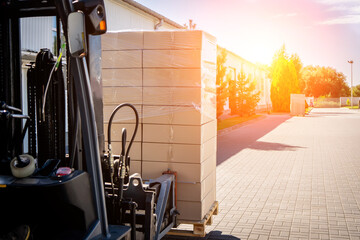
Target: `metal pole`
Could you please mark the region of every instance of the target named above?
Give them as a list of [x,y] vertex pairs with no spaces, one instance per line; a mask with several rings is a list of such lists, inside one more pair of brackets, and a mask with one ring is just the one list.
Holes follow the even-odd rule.
[[352,90],[353,82],[353,72],[352,68],[353,60],[351,60],[347,62],[350,63],[351,67],[351,90],[350,88],[351,92],[351,109],[353,106],[353,88]]
[[351,109],[353,106],[353,65],[351,62]]

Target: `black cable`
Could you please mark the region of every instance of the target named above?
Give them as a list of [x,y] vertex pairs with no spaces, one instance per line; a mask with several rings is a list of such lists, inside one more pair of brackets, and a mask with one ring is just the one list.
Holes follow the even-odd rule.
[[[113,111],[110,117],[108,125],[108,141],[109,159],[110,175],[111,183],[112,187],[113,197],[115,196],[114,183],[113,184],[114,167],[114,163],[112,154],[111,139],[111,128],[113,119],[118,110],[119,110],[124,107],[129,107],[134,111],[136,119],[136,123],[134,131],[128,147],[125,153],[126,139],[126,129],[123,129],[122,134],[122,151],[121,156],[126,159],[122,163],[125,164],[128,157],[129,152],[136,135],[139,123],[139,118],[138,113],[135,107],[131,104],[127,103],[123,103],[123,104],[118,105]],[[118,191],[120,195],[122,195],[123,181],[124,180],[120,177],[119,187]],[[120,165],[120,170],[126,166],[121,166],[121,162]],[[118,196],[121,201],[122,197],[122,196]]]
[[127,132],[126,128],[123,128],[122,131],[122,148],[121,155],[124,156],[125,156],[126,140],[127,136]]
[[134,132],[128,146],[125,156],[128,156],[130,150],[136,134],[138,129],[139,119],[138,113],[135,107],[131,104],[127,103],[123,103],[123,104],[118,105],[113,111],[110,117],[108,125],[108,145],[111,144],[111,128],[113,119],[118,110],[125,106],[129,107],[134,111],[136,118],[136,122]]

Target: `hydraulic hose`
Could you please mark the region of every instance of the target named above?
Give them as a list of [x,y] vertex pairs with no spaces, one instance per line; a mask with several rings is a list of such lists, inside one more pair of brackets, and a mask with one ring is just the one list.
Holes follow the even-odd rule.
[[134,111],[136,119],[135,127],[133,135],[131,139],[125,155],[126,156],[128,156],[130,150],[135,137],[138,129],[139,119],[138,113],[135,107],[131,104],[127,103],[123,103],[123,104],[118,105],[113,111],[110,117],[108,125],[108,143],[109,147],[111,144],[111,128],[113,119],[118,110],[125,106],[129,107]]
[[41,110],[43,118],[43,121],[45,121],[45,107],[47,94],[48,90],[52,77],[54,71],[58,71],[57,70],[61,61],[62,55],[62,49],[65,49],[65,44],[64,42],[59,50],[60,53],[58,57],[56,62],[51,70],[47,83],[43,97],[42,102],[43,102]]
[[137,132],[139,123],[139,118],[138,113],[135,107],[131,104],[127,103],[123,103],[123,104],[118,105],[113,111],[110,117],[108,125],[108,154],[110,171],[110,175],[111,183],[112,187],[113,197],[115,196],[114,183],[113,184],[114,166],[114,158],[112,153],[111,138],[111,132],[112,122],[115,115],[121,108],[125,107],[129,107],[134,111],[136,120],[135,127],[133,134],[128,146],[127,150],[125,152],[126,140],[126,129],[123,129],[122,134],[122,149],[120,161],[120,175],[119,190],[118,188],[119,193],[118,198],[119,196],[121,201],[122,197],[122,194],[125,171],[125,167],[124,165],[128,156],[129,153]]
[[4,110],[13,111],[17,112],[22,113],[22,110],[18,108],[11,106],[7,105],[4,101],[1,101],[0,104],[0,108]]

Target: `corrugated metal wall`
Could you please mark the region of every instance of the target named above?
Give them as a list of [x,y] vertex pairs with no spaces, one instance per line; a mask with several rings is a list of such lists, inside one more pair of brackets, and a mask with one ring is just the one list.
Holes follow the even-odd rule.
[[[153,30],[155,25],[159,20],[149,15],[144,13],[140,10],[135,10],[128,6],[127,4],[119,2],[114,2],[109,0],[105,0],[105,4],[106,10],[108,31],[130,30],[128,29],[137,30]],[[54,17],[34,17],[30,18],[25,18],[21,19],[21,50],[28,50],[37,52],[42,48],[48,48],[53,51],[54,37],[55,28],[54,23]],[[176,28],[165,23],[159,29],[174,29]]]
[[21,19],[21,49],[24,50],[36,51],[37,52],[42,48],[48,48],[52,50],[54,41],[53,36],[53,22],[54,17],[33,17],[29,18],[25,18]]
[[[158,19],[145,13],[140,10],[133,9],[125,3],[119,1],[115,2],[110,0],[104,0],[106,12],[107,24],[108,31],[131,30],[154,30],[154,26],[160,21]],[[160,27],[160,30],[165,30],[176,29],[175,27],[165,23]]]

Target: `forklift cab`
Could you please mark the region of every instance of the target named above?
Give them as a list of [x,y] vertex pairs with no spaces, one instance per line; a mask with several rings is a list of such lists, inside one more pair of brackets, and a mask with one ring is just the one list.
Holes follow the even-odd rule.
[[[0,238],[4,236],[18,226],[24,224],[30,228],[30,236],[34,239],[72,239],[121,238],[127,234],[130,228],[124,226],[108,227],[104,194],[104,186],[100,162],[104,147],[102,124],[102,98],[101,85],[98,81],[101,67],[100,62],[100,34],[106,33],[106,20],[103,0],[0,0],[0,7],[0,178]],[[53,53],[48,49],[41,49],[27,72],[26,86],[21,84],[21,69],[20,18],[35,16],[55,16],[57,24],[57,52]],[[24,139],[27,140],[26,152],[24,152]],[[27,101],[27,108],[20,103]],[[64,134],[67,127],[69,134]],[[22,95],[25,90],[27,96]]]

